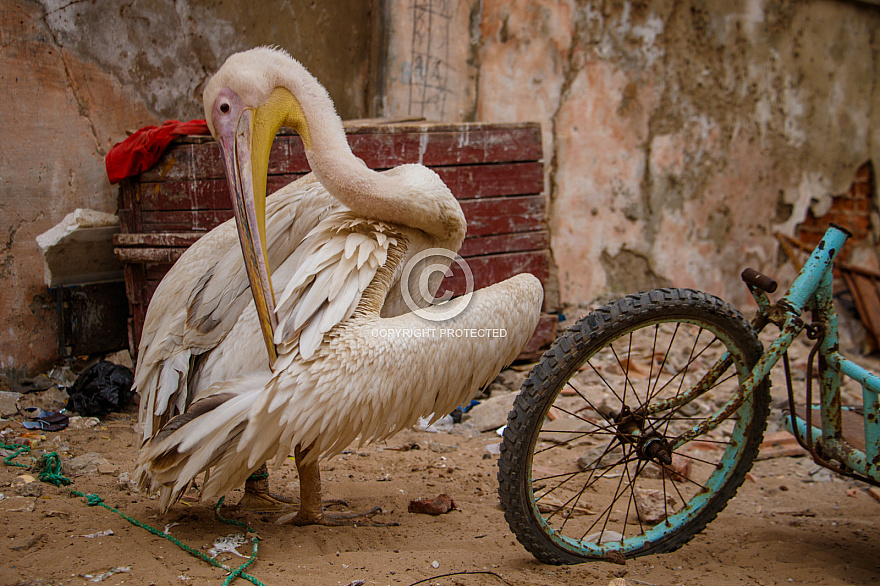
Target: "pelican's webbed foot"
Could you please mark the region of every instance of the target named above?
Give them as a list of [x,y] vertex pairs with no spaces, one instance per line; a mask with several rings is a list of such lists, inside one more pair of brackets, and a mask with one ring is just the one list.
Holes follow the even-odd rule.
[[276,520],[276,524],[291,524],[297,526],[313,525],[336,526],[365,526],[378,527],[399,526],[398,522],[385,522],[375,521],[372,517],[383,512],[381,507],[377,506],[363,513],[351,512],[329,512],[322,510],[315,512],[301,507],[298,511],[283,515]]

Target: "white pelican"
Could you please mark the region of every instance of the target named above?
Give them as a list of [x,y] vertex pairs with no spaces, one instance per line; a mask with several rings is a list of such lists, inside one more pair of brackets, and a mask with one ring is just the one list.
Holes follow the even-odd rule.
[[[525,273],[462,298],[423,309],[428,302],[409,292],[435,293],[454,253],[430,257],[432,250],[457,251],[465,235],[466,222],[457,200],[434,172],[420,165],[404,165],[381,173],[370,170],[351,153],[341,122],[325,89],[298,62],[279,49],[258,48],[231,56],[209,82],[204,92],[206,119],[223,153],[244,261],[234,260],[231,220],[207,235],[182,257],[167,278],[182,280],[158,288],[176,312],[171,329],[145,325],[137,383],[143,394],[140,415],[145,441],[138,460],[142,484],[162,491],[162,509],[173,503],[200,472],[207,472],[201,495],[204,500],[223,496],[271,458],[278,467],[293,451],[300,480],[300,509],[278,520],[298,524],[339,524],[347,519],[321,511],[318,458],[336,454],[358,438],[363,442],[385,439],[429,415],[443,416],[472,396],[517,356],[535,329],[544,292],[537,278]],[[312,173],[265,199],[269,151],[280,126],[291,126],[301,136]],[[242,301],[249,281],[254,304]]]

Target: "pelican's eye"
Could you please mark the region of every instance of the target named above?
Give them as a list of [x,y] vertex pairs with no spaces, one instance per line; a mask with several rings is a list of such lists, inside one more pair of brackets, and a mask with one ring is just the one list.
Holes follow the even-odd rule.
[[230,112],[230,106],[229,104],[224,102],[219,107],[220,112],[225,114]]

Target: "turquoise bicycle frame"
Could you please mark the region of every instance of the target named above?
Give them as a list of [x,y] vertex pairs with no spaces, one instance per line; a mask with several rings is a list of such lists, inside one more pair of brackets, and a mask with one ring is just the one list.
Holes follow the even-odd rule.
[[[880,393],[880,378],[842,355],[839,350],[838,323],[832,296],[832,262],[850,234],[839,226],[831,225],[784,297],[776,304],[786,312],[782,328],[795,327],[801,328],[799,315],[805,310],[812,310],[814,331],[822,335],[816,350],[819,358],[820,406],[821,422],[819,427],[796,415],[786,419],[788,429],[824,464],[834,459],[842,465],[838,471],[880,484],[880,403],[877,398]],[[841,374],[849,377],[862,385],[864,436],[865,451],[860,450],[843,439],[840,387]]]
[[[675,449],[718,425],[733,414],[770,373],[773,367],[782,359],[797,336],[807,329],[808,336],[821,339],[811,355],[817,353],[819,360],[820,401],[819,426],[814,425],[811,408],[806,410],[806,417],[801,417],[793,412],[786,419],[787,427],[818,462],[838,472],[880,485],[880,378],[840,354],[837,316],[833,306],[832,287],[833,262],[850,234],[839,226],[831,225],[783,297],[772,305],[766,293],[775,290],[775,282],[751,270],[752,278],[743,277],[760,308],[753,323],[759,331],[768,323],[775,323],[781,331],[731,398],[712,416],[690,431],[678,437],[671,447]],[[843,439],[840,392],[841,373],[860,383],[863,390],[864,450],[859,449]],[[680,396],[654,405],[650,411],[661,412],[681,405],[706,392],[731,363],[729,356],[725,354],[699,383]],[[812,324],[806,324],[800,316],[807,310],[812,311]],[[772,283],[772,287],[762,288],[759,283]],[[829,463],[830,459],[839,462],[840,467]],[[812,382],[808,374],[807,385]]]

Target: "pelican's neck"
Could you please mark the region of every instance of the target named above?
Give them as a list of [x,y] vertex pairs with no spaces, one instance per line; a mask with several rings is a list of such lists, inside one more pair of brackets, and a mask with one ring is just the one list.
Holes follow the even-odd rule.
[[317,91],[309,86],[311,81],[322,90],[315,79],[311,78],[297,88],[291,88],[300,104],[307,124],[309,139],[306,154],[311,169],[328,192],[357,214],[367,218],[419,229],[441,241],[461,244],[466,226],[459,203],[435,173],[419,165],[405,166],[389,172],[379,173],[370,169],[351,152],[342,123],[325,91]]

